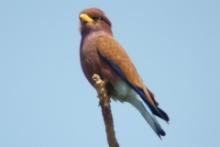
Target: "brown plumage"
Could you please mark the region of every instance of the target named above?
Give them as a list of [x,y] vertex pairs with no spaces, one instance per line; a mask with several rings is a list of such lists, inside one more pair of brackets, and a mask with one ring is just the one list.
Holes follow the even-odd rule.
[[100,75],[102,79],[108,83],[108,91],[110,95],[115,99],[119,100],[123,102],[125,101],[130,103],[138,109],[141,113],[145,119],[151,126],[156,133],[160,136],[164,136],[166,134],[162,129],[157,121],[143,106],[142,101],[147,104],[150,109],[152,113],[165,120],[169,121],[168,115],[164,111],[158,107],[158,104],[155,100],[154,96],[151,91],[147,88],[143,82],[130,58],[126,52],[120,44],[114,39],[111,28],[111,23],[102,10],[95,8],[92,8],[81,11],[80,16],[81,28],[80,28],[82,39],[81,38],[80,52],[81,62],[82,68],[89,82],[93,85],[92,79],[92,75],[96,73]]

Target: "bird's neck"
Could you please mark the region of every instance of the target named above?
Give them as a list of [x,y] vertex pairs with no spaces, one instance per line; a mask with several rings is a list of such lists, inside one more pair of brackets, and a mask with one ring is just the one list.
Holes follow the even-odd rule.
[[104,32],[108,34],[109,35],[113,36],[113,34],[111,28],[111,27],[106,26],[104,27],[100,27],[86,28],[81,28],[81,32],[80,30],[82,38],[85,37],[89,36],[91,34],[95,33]]
[[93,36],[93,35],[102,34],[106,34],[112,36],[113,36],[113,34],[110,28],[108,31],[107,29],[103,30],[100,30],[88,32],[81,32],[81,42],[80,47],[81,47],[84,41],[85,40],[87,40],[85,39]]
[[85,32],[81,32],[82,39],[87,37],[95,33],[105,33],[111,36],[113,36],[113,34],[111,30],[96,30],[98,31]]

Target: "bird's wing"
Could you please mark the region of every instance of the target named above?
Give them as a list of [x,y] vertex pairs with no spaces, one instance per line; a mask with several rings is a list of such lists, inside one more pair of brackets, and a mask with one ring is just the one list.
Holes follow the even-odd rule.
[[142,99],[148,106],[154,114],[167,121],[169,120],[168,115],[158,107],[153,95],[145,86],[136,69],[130,58],[125,51],[120,45],[113,37],[106,35],[101,35],[97,37],[96,45],[97,47],[97,51],[101,59],[113,69],[117,75],[129,85],[133,90],[137,92]]

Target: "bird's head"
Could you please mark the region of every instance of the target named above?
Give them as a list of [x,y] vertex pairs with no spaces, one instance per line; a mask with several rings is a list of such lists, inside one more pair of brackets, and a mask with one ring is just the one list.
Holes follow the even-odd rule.
[[82,11],[81,12],[79,16],[81,26],[80,27],[81,34],[83,35],[87,34],[91,32],[98,31],[104,31],[108,33],[112,34],[111,27],[111,23],[109,19],[106,16],[102,10],[95,8],[90,8]]

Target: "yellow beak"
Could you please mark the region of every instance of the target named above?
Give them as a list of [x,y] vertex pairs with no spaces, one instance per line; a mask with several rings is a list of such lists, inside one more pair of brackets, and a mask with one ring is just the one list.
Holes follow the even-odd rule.
[[85,22],[88,23],[90,23],[94,21],[91,17],[86,14],[80,14],[80,19]]

